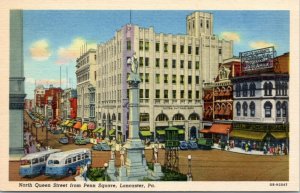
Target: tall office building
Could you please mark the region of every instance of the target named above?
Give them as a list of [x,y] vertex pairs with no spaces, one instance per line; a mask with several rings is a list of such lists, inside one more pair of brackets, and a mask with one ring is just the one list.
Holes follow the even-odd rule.
[[202,84],[205,82],[211,82],[218,72],[218,64],[227,58],[231,58],[233,48],[232,41],[219,40],[217,36],[213,34],[213,15],[209,13],[199,12],[194,12],[186,18],[187,34],[179,35],[156,33],[152,27],[148,28],[143,28],[129,23],[116,32],[113,38],[97,47],[96,118],[98,126],[104,128],[103,135],[115,136],[120,140],[126,138],[126,132],[128,128],[128,94],[127,77],[131,67],[127,65],[127,59],[135,53],[139,63],[139,71],[142,81],[140,85],[140,121],[141,137],[148,137],[163,140],[164,136],[164,129],[170,125],[172,125],[180,129],[181,138],[198,137],[198,130],[201,126],[200,123],[202,108]]

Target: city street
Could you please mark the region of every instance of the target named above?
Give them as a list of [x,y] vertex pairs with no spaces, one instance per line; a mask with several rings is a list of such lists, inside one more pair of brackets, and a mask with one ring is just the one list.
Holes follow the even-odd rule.
[[[270,156],[248,155],[218,150],[212,149],[214,150],[187,150],[179,152],[179,166],[180,172],[187,173],[188,165],[187,155],[192,155],[192,173],[194,181],[288,181],[289,161],[289,156]],[[19,166],[19,162],[11,161],[9,165],[10,173],[9,179],[13,181],[42,181],[55,180],[45,176],[41,176],[30,179],[26,178],[21,178],[18,173]],[[64,145],[59,143],[58,140],[64,134],[58,135],[54,135],[49,132],[49,145],[52,148],[58,148],[64,151],[77,148],[84,147],[90,148],[93,144],[82,145],[80,146],[73,144]],[[110,156],[110,152],[96,151],[92,151],[92,167],[103,167],[104,163],[109,161]],[[38,130],[38,139],[44,141],[46,138],[46,129],[42,131],[40,127]],[[164,162],[164,150],[160,149],[159,151],[158,160],[162,165]],[[151,163],[152,157],[152,150],[145,150],[146,160]],[[60,179],[66,181],[73,181],[75,176],[71,176],[66,178]],[[120,166],[119,152],[116,153],[116,164]],[[25,116],[26,121],[30,121],[28,116]],[[34,136],[37,129],[32,129]]]

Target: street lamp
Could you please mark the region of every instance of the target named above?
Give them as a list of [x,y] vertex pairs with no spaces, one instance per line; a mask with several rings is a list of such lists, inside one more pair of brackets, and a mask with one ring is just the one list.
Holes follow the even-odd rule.
[[228,127],[227,132],[227,150],[229,150],[229,131],[230,131]]
[[191,162],[192,156],[190,155],[188,155],[188,168],[187,181],[192,181],[192,177],[191,166]]
[[107,181],[107,173],[108,163],[104,163],[104,167],[105,171],[104,176],[104,180]]

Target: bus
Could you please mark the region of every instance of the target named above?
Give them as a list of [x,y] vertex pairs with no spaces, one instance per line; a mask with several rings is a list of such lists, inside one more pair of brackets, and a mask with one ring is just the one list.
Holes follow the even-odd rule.
[[46,161],[49,156],[54,153],[60,152],[62,150],[58,149],[50,149],[44,151],[28,154],[25,156],[21,158],[20,163],[19,173],[21,177],[32,177],[40,175],[44,173],[45,173]]
[[85,148],[81,148],[79,149],[78,149],[52,154],[49,157],[47,161],[45,175],[51,177],[63,177],[71,175],[76,173],[76,170],[78,166],[83,166],[87,164],[87,163],[91,163],[91,152],[89,149]]

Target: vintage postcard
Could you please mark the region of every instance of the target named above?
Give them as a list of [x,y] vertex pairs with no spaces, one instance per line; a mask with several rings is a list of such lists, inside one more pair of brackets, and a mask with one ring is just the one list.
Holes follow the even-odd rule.
[[209,1],[170,1],[157,4],[153,1],[100,2],[96,1],[31,1],[2,4],[1,49],[4,56],[1,62],[3,93],[1,97],[1,122],[4,126],[1,150],[1,167],[0,191],[201,191],[299,191],[299,2],[295,0],[287,1],[243,0]]

